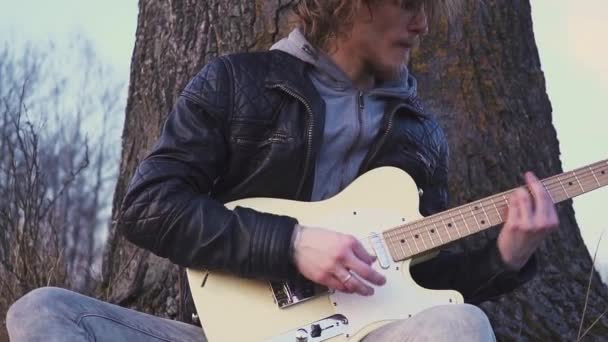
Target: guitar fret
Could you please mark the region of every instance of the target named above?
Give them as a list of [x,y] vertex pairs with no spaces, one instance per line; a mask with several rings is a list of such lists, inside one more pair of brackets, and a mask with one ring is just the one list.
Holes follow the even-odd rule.
[[558,203],[559,201],[559,195],[554,187],[554,178],[556,177],[551,177],[541,181],[541,183],[549,195],[552,201],[552,203]]
[[502,221],[500,222],[504,222],[504,220],[500,212],[497,207],[495,202],[492,202],[493,205],[497,213],[499,218]]
[[435,230],[437,234],[437,236],[438,236],[441,243],[441,244],[445,244],[444,243],[438,228],[437,225],[436,221],[433,221],[433,224],[435,228]]
[[485,209],[485,205],[480,205],[481,208],[486,218],[489,225],[491,226],[493,225],[491,220],[488,215]]
[[557,203],[552,192],[548,188],[543,182],[542,184],[543,186],[549,195],[552,201],[552,203]]
[[[399,240],[398,238],[397,243],[399,246],[404,256],[404,258],[407,254],[404,249],[403,247],[403,243],[400,242],[400,238]],[[408,248],[409,250],[410,248],[410,253],[412,252],[410,247],[409,246],[409,242],[407,246]]]
[[[420,252],[420,249],[417,243],[416,239],[412,239],[414,240],[414,243],[416,247],[416,251],[419,252]],[[407,237],[406,240],[408,240]]]
[[502,196],[502,197],[504,201],[505,202],[507,207],[507,211],[509,210],[510,204],[508,199],[504,193]]
[[435,245],[435,244],[432,237],[430,232],[428,228],[427,230],[427,227],[423,228],[425,229],[429,237],[431,246],[434,247]]
[[465,218],[460,208],[458,208],[458,211],[464,222],[465,226],[465,227],[467,230],[470,236],[471,232],[471,231]]
[[592,170],[590,166],[588,168],[590,172],[594,178],[598,185],[598,187],[601,187],[601,184],[596,176],[594,171]]
[[581,189],[583,191],[580,193],[585,193],[585,191],[579,179],[578,178],[577,174],[576,176],[576,171],[572,171],[572,173],[577,183]]
[[[468,209],[470,209],[473,220],[477,226],[477,231],[480,231],[481,229],[480,225],[479,227],[479,222],[477,220],[477,215],[476,217],[474,212],[473,214],[473,208],[469,206],[470,208]],[[462,216],[462,213],[461,214]]]
[[479,207],[473,206],[471,208],[471,212],[473,216],[473,220],[474,219],[476,224],[478,228],[478,231],[481,231],[482,229],[481,224],[480,226],[479,221],[474,211],[473,212],[474,207],[477,208]]
[[568,192],[564,186],[562,180],[560,176],[557,177],[557,178],[562,189],[563,189],[566,196],[566,198],[570,198],[571,197],[568,193]]
[[444,226],[447,233],[450,241],[454,241],[454,240],[451,235],[450,233],[450,229],[449,228],[451,227],[448,227],[443,219],[443,217],[441,217],[441,219],[443,226]]
[[417,253],[414,250],[414,249],[410,243],[409,239],[408,238],[404,236],[403,238],[405,242],[406,240],[407,246],[409,250],[410,255],[414,255]]
[[426,245],[426,243],[424,239],[421,234],[415,234],[414,238],[417,240],[420,239],[422,242],[424,246],[424,248],[425,250],[429,248]]
[[384,237],[384,240],[394,259],[397,259],[398,257],[398,251],[394,243],[394,239],[392,237],[391,232],[386,232],[381,235]]
[[[401,229],[393,232],[391,238],[394,244],[399,246],[399,248],[404,256],[410,256],[414,254],[413,251],[406,238],[406,235],[404,231],[404,228]],[[409,252],[404,248],[404,244],[405,246]]]

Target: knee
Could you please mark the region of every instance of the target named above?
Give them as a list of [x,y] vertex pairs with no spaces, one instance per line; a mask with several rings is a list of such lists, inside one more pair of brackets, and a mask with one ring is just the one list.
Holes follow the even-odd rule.
[[20,326],[24,326],[30,321],[34,319],[40,319],[41,317],[51,315],[61,310],[61,308],[67,306],[67,299],[71,292],[60,288],[48,287],[44,287],[33,290],[20,298],[8,309],[6,320],[6,324],[9,332]]
[[495,338],[491,324],[487,316],[482,310],[475,306],[468,304],[462,304],[460,305],[452,305],[444,306],[440,314],[446,331],[471,341],[493,341]]
[[479,327],[491,327],[489,320],[487,316],[481,309],[476,306],[468,304],[463,304],[461,305],[455,305],[455,316],[459,316],[462,319],[472,323]]
[[457,316],[472,322],[476,322],[481,324],[490,323],[485,313],[481,309],[474,305],[468,304],[463,304],[459,305],[451,305],[452,311],[451,316]]

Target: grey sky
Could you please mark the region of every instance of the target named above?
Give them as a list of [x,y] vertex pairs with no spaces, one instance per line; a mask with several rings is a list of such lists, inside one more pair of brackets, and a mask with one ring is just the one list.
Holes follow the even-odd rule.
[[94,41],[101,58],[106,62],[115,66],[118,72],[128,77],[131,54],[133,48],[138,10],[136,0],[42,0],[0,0],[0,38],[4,39],[8,35],[14,35],[20,39],[33,40],[64,39],[74,32],[80,32]]
[[[608,31],[608,22],[605,17],[608,12],[608,2],[601,0],[586,0],[582,2],[563,0],[532,0],[535,34],[547,83],[548,92],[552,103],[554,124],[558,132],[563,168],[567,171],[608,157],[608,123],[606,101],[608,90],[608,46],[602,43]],[[602,232],[608,228],[607,220],[602,214],[608,212],[608,189],[607,187],[574,199],[576,215],[583,238],[593,254]],[[598,255],[598,259],[604,280],[608,280],[608,236],[603,237]]]
[[[569,0],[532,0],[535,33],[547,82],[548,90],[554,110],[554,124],[558,132],[564,170],[570,170],[608,157],[606,96],[608,89],[608,45],[602,44],[608,31],[608,22],[604,19],[608,9],[608,2],[603,0],[586,0],[582,3]],[[0,41],[11,35],[26,40],[66,39],[71,32],[80,32],[93,40],[102,59],[115,66],[117,72],[128,80],[130,60],[134,41],[137,16],[137,0],[106,0],[102,1],[82,0],[22,0],[18,1],[0,0]],[[576,215],[585,241],[593,249],[603,229],[608,228],[602,213],[608,211],[608,188],[575,199]],[[599,256],[604,269],[608,267],[608,235],[601,246]]]

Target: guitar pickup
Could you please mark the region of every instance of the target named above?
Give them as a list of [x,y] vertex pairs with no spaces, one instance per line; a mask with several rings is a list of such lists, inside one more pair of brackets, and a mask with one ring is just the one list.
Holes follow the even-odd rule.
[[376,233],[371,233],[370,239],[371,245],[376,255],[379,264],[382,269],[389,269],[391,262],[389,256],[386,250],[381,237]]

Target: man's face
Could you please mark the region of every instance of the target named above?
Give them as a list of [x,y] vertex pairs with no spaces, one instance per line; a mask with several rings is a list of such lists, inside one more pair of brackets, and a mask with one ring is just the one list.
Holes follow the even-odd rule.
[[421,35],[426,34],[428,30],[426,13],[424,6],[424,0],[405,0],[401,5],[398,1],[388,0],[380,0],[363,7],[361,13],[356,17],[348,44],[356,56],[362,60],[365,69],[381,79],[392,79],[398,76],[402,66],[408,63],[412,48],[418,45]]

